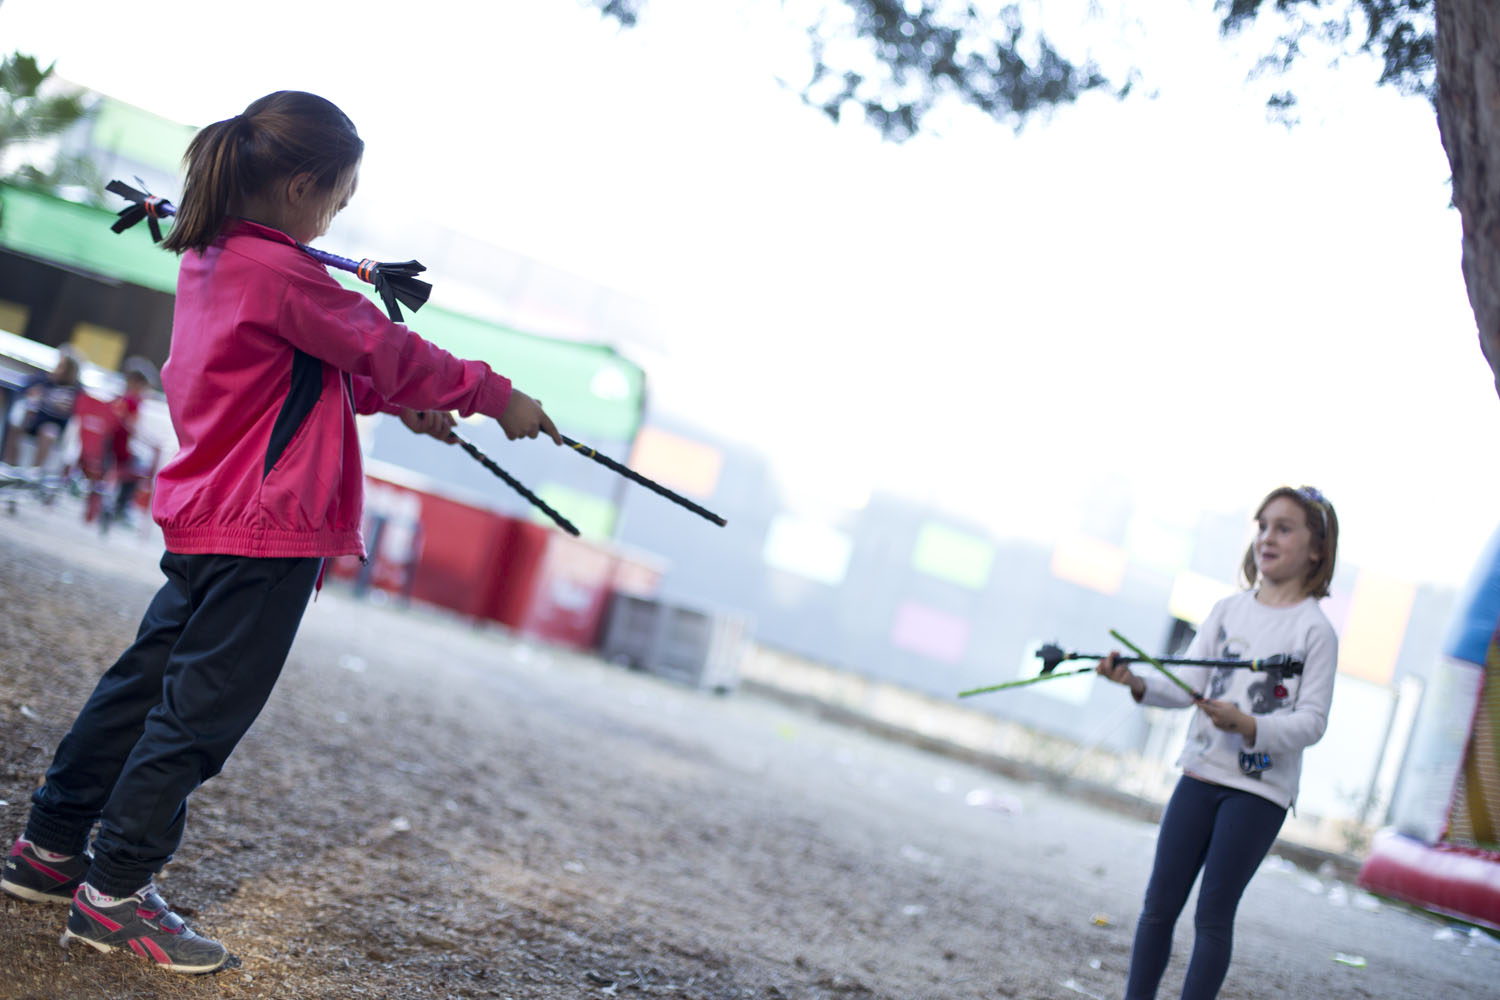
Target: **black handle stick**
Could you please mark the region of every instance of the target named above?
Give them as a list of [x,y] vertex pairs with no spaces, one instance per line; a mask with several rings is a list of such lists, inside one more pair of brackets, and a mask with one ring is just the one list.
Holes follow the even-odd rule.
[[[415,311],[428,301],[432,285],[414,276],[426,268],[416,260],[400,262],[378,262],[368,259],[358,261],[298,243],[298,247],[322,263],[355,274],[360,280],[373,284],[392,321],[402,322],[403,318],[398,302]],[[121,233],[135,225],[143,218],[147,220],[153,241],[160,243],[162,236],[158,220],[176,215],[177,209],[173,203],[132,187],[118,180],[111,180],[105,189],[124,198],[131,203],[117,213],[118,217],[111,227],[112,231]]]
[[[1203,666],[1300,675],[1303,671],[1303,662],[1282,654],[1266,658],[1253,660],[1210,659],[1199,659],[1164,657],[1154,658],[1162,664]],[[1043,661],[1042,675],[1048,675],[1062,662],[1070,660],[1102,660],[1106,658],[1106,654],[1063,651],[1058,645],[1048,643],[1039,648],[1036,655]],[[1118,663],[1148,662],[1145,657],[1121,655],[1116,658]]]
[[728,522],[718,515],[625,466],[566,435],[561,435],[562,441],[575,450],[612,470],[686,508],[720,526],[725,526]]
[[450,435],[458,445],[472,457],[550,517],[558,526],[571,535],[577,536],[581,533],[574,525],[513,477],[505,471],[473,444],[456,432],[450,432]]

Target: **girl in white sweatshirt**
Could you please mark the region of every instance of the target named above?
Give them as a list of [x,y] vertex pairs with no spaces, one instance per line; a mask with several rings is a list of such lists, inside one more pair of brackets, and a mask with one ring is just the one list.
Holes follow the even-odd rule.
[[1195,921],[1195,942],[1181,997],[1185,1000],[1210,1000],[1217,995],[1230,963],[1234,914],[1242,893],[1272,845],[1297,792],[1303,749],[1319,741],[1326,728],[1337,663],[1337,639],[1317,600],[1327,596],[1336,558],[1338,525],[1333,507],[1317,489],[1281,487],[1266,496],[1256,513],[1258,529],[1241,566],[1249,588],[1217,603],[1204,621],[1186,655],[1191,659],[1263,660],[1279,656],[1302,664],[1300,672],[1220,667],[1183,667],[1178,676],[1198,693],[1192,696],[1158,671],[1135,673],[1112,653],[1097,667],[1101,676],[1128,686],[1137,703],[1196,709],[1180,761],[1184,773],[1163,814],[1154,863],[1134,941],[1125,1000],[1152,1000],[1169,959],[1173,927],[1201,870],[1202,877]]

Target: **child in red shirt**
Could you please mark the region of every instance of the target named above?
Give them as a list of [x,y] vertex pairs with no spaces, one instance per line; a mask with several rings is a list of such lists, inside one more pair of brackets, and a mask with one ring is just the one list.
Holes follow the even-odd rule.
[[109,404],[119,424],[111,443],[111,456],[114,463],[117,487],[112,510],[109,514],[110,520],[121,521],[126,518],[129,505],[137,492],[142,476],[149,473],[134,455],[131,443],[136,434],[141,404],[146,393],[151,386],[151,367],[149,362],[136,357],[125,364],[125,390]]

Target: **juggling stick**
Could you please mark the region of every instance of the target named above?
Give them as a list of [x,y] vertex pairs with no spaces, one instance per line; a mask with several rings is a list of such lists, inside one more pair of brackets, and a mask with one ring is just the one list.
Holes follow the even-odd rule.
[[505,471],[473,444],[456,432],[450,432],[450,435],[463,450],[547,515],[562,529],[571,535],[577,536],[581,533],[574,525],[526,487]]
[[728,522],[718,515],[642,475],[624,465],[565,435],[561,435],[563,442],[576,451],[639,484],[694,512],[719,526],[725,526]]
[[1095,672],[1095,667],[1086,667],[1059,673],[1044,673],[1037,676],[962,691],[958,693],[958,697],[965,697],[1007,689],[1025,686],[1059,678]]
[[1110,635],[1123,644],[1140,659],[1151,664],[1175,684],[1190,695],[1195,701],[1201,700],[1203,696],[1173,673],[1157,659],[1152,657],[1131,642],[1116,630],[1110,629]]
[[[1043,661],[1042,672],[1037,676],[981,687],[959,692],[958,696],[963,697],[1029,685],[1056,678],[1073,676],[1094,672],[1094,666],[1059,672],[1054,672],[1059,663],[1069,660],[1105,660],[1107,655],[1095,653],[1065,652],[1057,644],[1047,643],[1038,648],[1036,656]],[[1255,660],[1199,659],[1164,657],[1154,659],[1134,656],[1118,656],[1116,663],[1152,662],[1158,666],[1166,664],[1205,666],[1228,669],[1243,669],[1280,675],[1300,675],[1303,670],[1303,663],[1284,654]]]
[[[1251,660],[1221,659],[1203,659],[1172,657],[1158,657],[1157,662],[1164,664],[1198,666],[1233,669],[1247,669],[1251,671],[1293,675],[1302,674],[1304,663],[1282,653],[1267,658]],[[1042,674],[1049,674],[1062,662],[1069,660],[1102,660],[1107,657],[1103,653],[1064,652],[1059,646],[1049,643],[1040,647],[1036,655],[1043,661]],[[1141,658],[1133,656],[1118,656],[1116,662],[1123,663],[1143,662]]]

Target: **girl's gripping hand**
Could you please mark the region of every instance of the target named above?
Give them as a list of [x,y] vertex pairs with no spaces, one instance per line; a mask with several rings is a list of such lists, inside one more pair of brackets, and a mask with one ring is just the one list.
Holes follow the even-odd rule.
[[1216,728],[1227,732],[1241,734],[1247,746],[1253,746],[1257,735],[1257,727],[1254,717],[1244,712],[1231,702],[1215,700],[1201,699],[1197,702],[1197,707],[1207,716]]
[[1111,681],[1129,687],[1135,700],[1140,701],[1145,693],[1145,682],[1131,671],[1127,665],[1118,662],[1118,651],[1112,650],[1106,657],[1098,662],[1095,672]]
[[558,446],[563,443],[559,432],[549,417],[544,413],[540,400],[536,400],[517,389],[513,388],[504,413],[497,419],[508,439],[513,440],[524,437],[535,438],[540,433],[547,434]]
[[413,433],[429,435],[445,443],[455,443],[451,432],[456,425],[456,420],[451,412],[435,410],[420,410],[404,409],[400,415],[401,420]]

